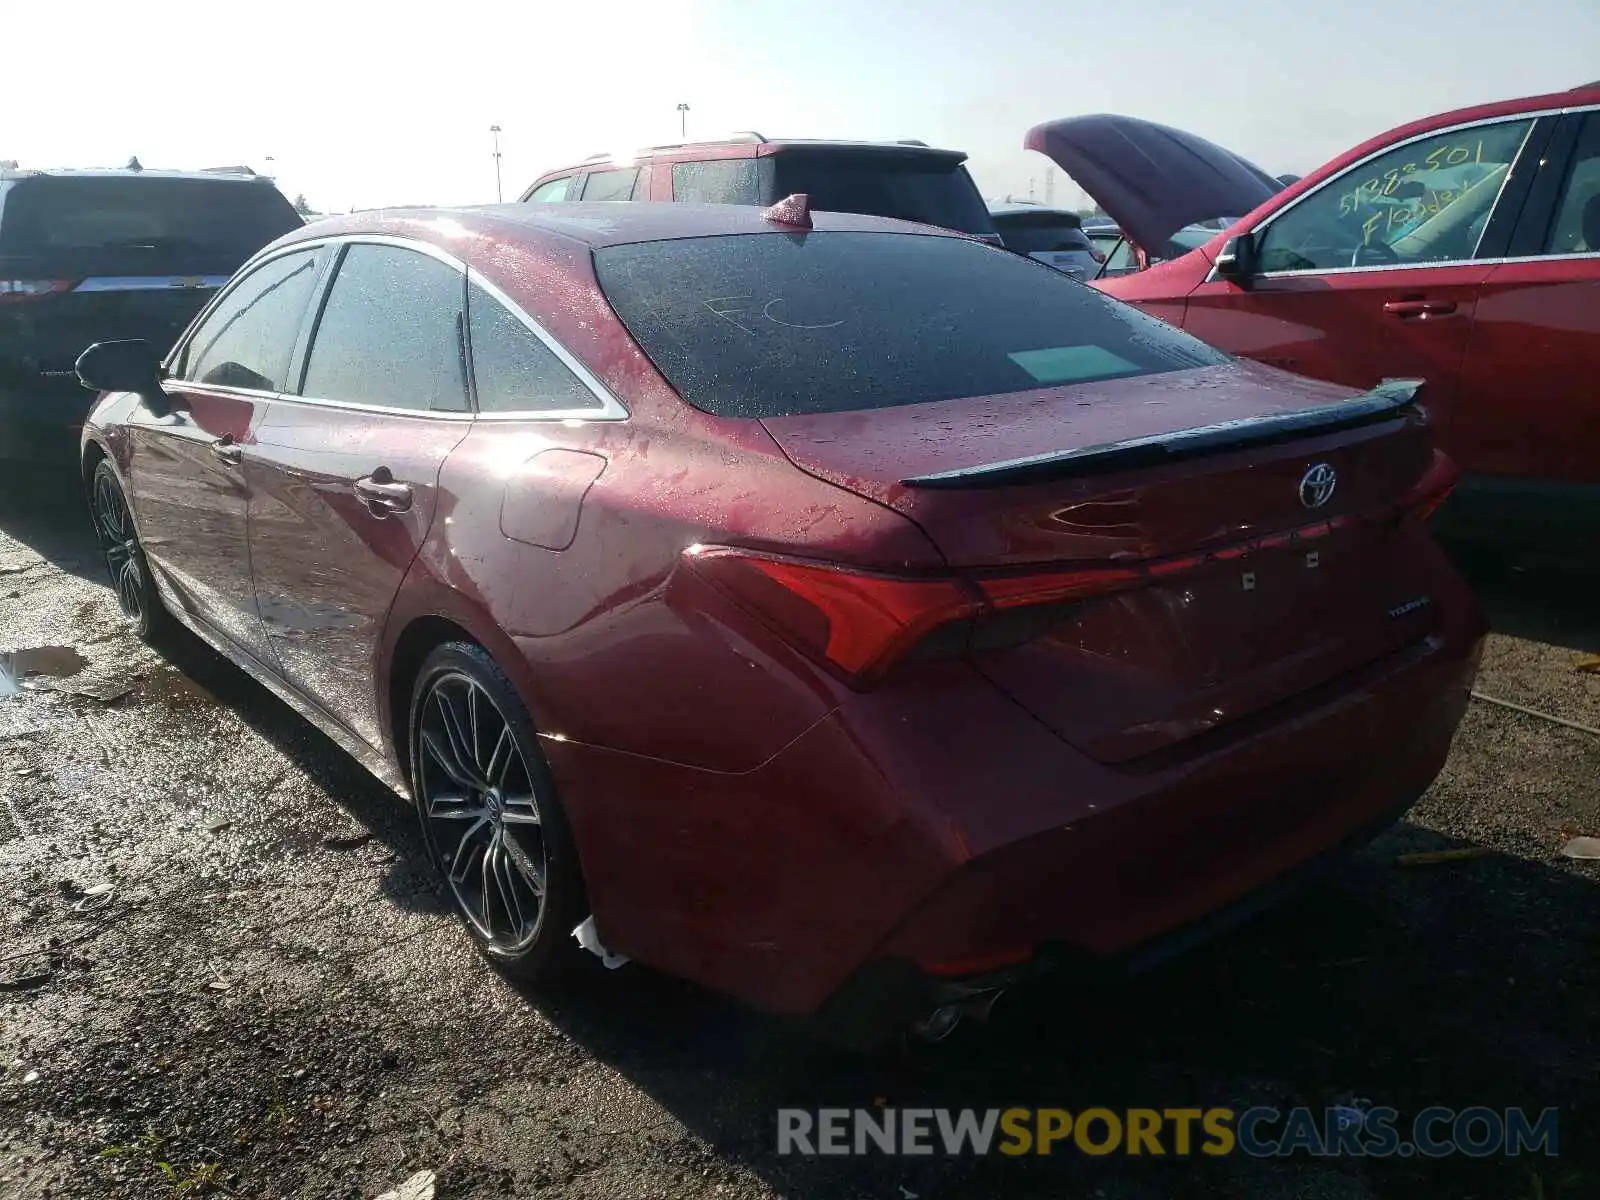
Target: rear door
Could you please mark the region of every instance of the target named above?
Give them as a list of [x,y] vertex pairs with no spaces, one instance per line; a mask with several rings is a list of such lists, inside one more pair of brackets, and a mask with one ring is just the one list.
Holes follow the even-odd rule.
[[[1450,419],[1451,445],[1464,464],[1484,478],[1471,481],[1500,513],[1478,513],[1480,519],[1515,518],[1519,525],[1553,528],[1585,516],[1591,534],[1600,519],[1600,398],[1594,383],[1600,344],[1600,111],[1568,114],[1539,167],[1503,261],[1492,267],[1481,289],[1473,333],[1463,368],[1461,394]],[[1460,500],[1470,502],[1471,487]]]
[[389,607],[439,507],[437,483],[442,462],[470,426],[464,359],[464,270],[422,246],[356,241],[331,249],[339,256],[315,323],[296,396],[276,402],[258,424],[245,470],[250,492],[250,542],[260,614],[286,678],[367,743],[381,747],[385,723],[375,690],[375,655]]
[[1245,285],[1210,277],[1189,295],[1184,328],[1212,344],[1303,374],[1360,387],[1371,386],[1386,376],[1425,378],[1430,407],[1444,415],[1453,410],[1479,289],[1494,268],[1479,257],[1479,246],[1512,169],[1527,145],[1545,135],[1531,118],[1500,119],[1412,138],[1357,163],[1276,213],[1257,231],[1259,274]]
[[126,424],[131,447],[127,476],[142,543],[150,560],[176,591],[184,607],[240,649],[274,670],[275,660],[260,622],[252,583],[246,527],[250,493],[244,458],[253,451],[256,431],[276,392],[286,386],[297,342],[315,293],[325,253],[315,247],[283,253],[256,265],[232,285],[195,328],[170,364],[168,412],[155,412],[143,403]]
[[32,289],[25,303],[0,303],[0,373],[71,381],[76,355],[93,342],[123,338],[149,339],[164,354],[219,287],[257,250],[303,223],[286,199],[268,182],[235,179],[87,174],[27,177],[10,185],[0,226],[0,279],[28,281]]

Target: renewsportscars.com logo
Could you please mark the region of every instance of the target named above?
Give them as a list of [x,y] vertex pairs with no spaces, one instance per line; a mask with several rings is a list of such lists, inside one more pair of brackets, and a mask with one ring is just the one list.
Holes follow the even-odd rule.
[[1426,1107],[1404,1125],[1397,1110],[1388,1107],[1326,1109],[1254,1107],[1240,1111],[1229,1108],[1043,1108],[971,1109],[915,1108],[778,1110],[777,1151],[786,1155],[1049,1155],[1057,1151],[1095,1156],[1226,1156],[1409,1157],[1557,1155],[1559,1111],[1548,1107],[1531,1117],[1525,1109],[1476,1106],[1458,1110],[1445,1107]]

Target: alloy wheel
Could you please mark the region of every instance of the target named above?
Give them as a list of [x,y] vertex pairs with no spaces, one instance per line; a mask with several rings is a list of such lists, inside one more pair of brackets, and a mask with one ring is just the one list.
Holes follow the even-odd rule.
[[109,471],[101,470],[95,474],[93,489],[93,510],[96,529],[104,558],[118,602],[125,614],[137,622],[145,619],[146,595],[144,569],[130,513],[120,488]]
[[434,678],[421,702],[418,727],[417,799],[459,909],[491,952],[516,955],[538,935],[544,911],[547,875],[546,845],[533,777],[507,718],[484,688],[466,673],[451,671]]

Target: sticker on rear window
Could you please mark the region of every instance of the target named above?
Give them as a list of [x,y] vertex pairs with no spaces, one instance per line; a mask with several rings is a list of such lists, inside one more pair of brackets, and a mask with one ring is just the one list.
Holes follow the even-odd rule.
[[1051,385],[1090,379],[1100,379],[1118,375],[1144,373],[1141,367],[1097,345],[1080,345],[1011,352],[1007,357],[1040,384]]

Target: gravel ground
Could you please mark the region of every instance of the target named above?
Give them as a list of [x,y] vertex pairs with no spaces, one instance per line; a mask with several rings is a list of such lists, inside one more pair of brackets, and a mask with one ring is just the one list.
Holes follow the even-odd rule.
[[[1600,1195],[1600,1088],[1596,1072],[1599,865],[1558,857],[1568,833],[1600,834],[1600,738],[1482,703],[1472,706],[1444,775],[1403,825],[1307,894],[1140,982],[1087,993],[1061,986],[1030,995],[944,1043],[868,1060],[822,1049],[798,1031],[641,969],[592,970],[537,996],[517,991],[476,956],[429,879],[408,811],[316,731],[204,646],[184,636],[158,654],[124,632],[70,485],[8,475],[0,484],[0,652],[65,645],[87,660],[80,671],[0,701],[0,1197],[375,1197],[420,1170],[436,1171],[438,1197],[598,1197],[1149,1198],[1187,1196],[1358,1200],[1379,1195],[1569,1199]],[[1560,1107],[1559,1159],[1162,1160],[1058,1154],[1048,1159],[796,1159],[775,1154],[776,1107],[1322,1105],[1357,1097],[1412,1113],[1428,1105]],[[1600,676],[1575,669],[1600,643],[1592,585],[1515,570],[1480,581],[1497,626],[1479,685],[1486,693],[1600,726]],[[1486,856],[1428,867],[1396,868],[1398,852],[1483,846]]]

